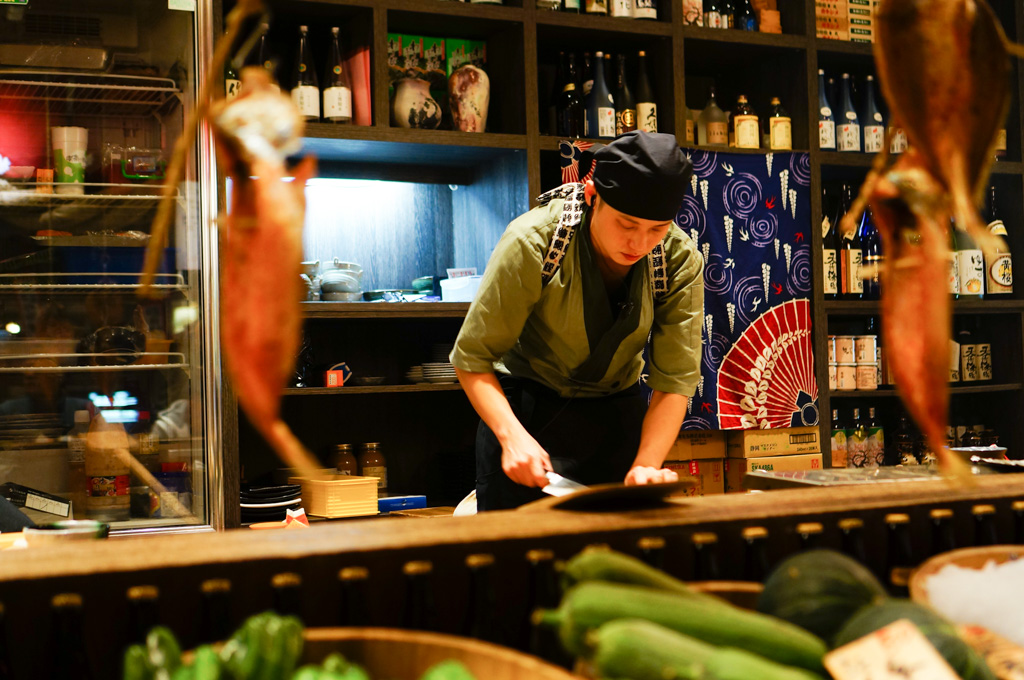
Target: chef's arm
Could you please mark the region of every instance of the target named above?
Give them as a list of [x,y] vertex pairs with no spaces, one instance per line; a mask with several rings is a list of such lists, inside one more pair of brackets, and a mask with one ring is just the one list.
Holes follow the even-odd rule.
[[662,465],[672,445],[677,438],[686,413],[688,397],[682,395],[654,390],[642,427],[640,446],[632,467],[625,479],[626,484],[640,484],[676,481],[679,477],[674,471],[662,469]]
[[494,434],[502,448],[502,467],[506,475],[516,483],[526,486],[545,486],[548,482],[544,471],[553,469],[548,454],[523,426],[514,413],[501,387],[497,377],[493,372],[481,373],[468,371],[455,367],[456,375],[476,412]]

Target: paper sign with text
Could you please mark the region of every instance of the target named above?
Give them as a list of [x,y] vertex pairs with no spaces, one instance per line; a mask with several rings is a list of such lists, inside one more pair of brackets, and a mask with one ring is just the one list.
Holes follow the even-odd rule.
[[936,649],[912,622],[906,619],[901,619],[867,636],[830,652],[824,658],[824,664],[835,680],[958,680],[958,676]]

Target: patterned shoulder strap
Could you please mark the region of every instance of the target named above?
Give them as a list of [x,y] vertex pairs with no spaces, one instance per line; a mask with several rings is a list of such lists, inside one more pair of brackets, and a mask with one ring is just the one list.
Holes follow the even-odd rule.
[[[545,193],[538,197],[538,205],[548,205],[553,200],[564,199],[563,207],[558,226],[549,245],[542,269],[542,285],[547,285],[559,268],[577,227],[581,224],[584,202],[584,183],[567,183]],[[650,281],[654,299],[660,298],[667,293],[667,279],[665,269],[664,247],[660,242],[648,255]]]
[[542,268],[542,285],[547,285],[557,271],[572,239],[576,229],[582,222],[583,208],[585,204],[584,197],[584,183],[567,183],[538,197],[539,205],[546,205],[553,200],[560,199],[564,200],[562,211],[558,225],[549,245]]

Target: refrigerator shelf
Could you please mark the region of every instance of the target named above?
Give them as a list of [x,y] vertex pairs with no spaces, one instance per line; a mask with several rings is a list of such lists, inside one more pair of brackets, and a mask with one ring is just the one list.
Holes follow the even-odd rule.
[[[102,183],[85,183],[80,185],[87,192],[92,191],[99,192],[109,188],[131,192],[122,194],[100,193],[70,194],[48,193],[37,193],[34,188],[44,186],[54,187],[67,186],[59,183],[44,183],[26,182],[18,185],[25,189],[19,190],[0,191],[0,205],[6,208],[19,207],[45,207],[100,208],[109,209],[122,208],[137,209],[141,206],[155,206],[161,199],[161,193],[166,185],[141,185]],[[179,191],[176,199],[180,202],[182,198]]]
[[120,355],[107,353],[46,353],[0,356],[0,373],[78,373],[111,372],[188,368],[184,354],[176,352],[142,352],[132,354],[140,359],[160,357],[166,358],[166,363],[136,363],[120,365],[98,366],[3,366],[5,362],[20,360],[30,360],[47,359],[72,361],[92,357],[110,359]]
[[[123,273],[105,272],[66,273],[56,272],[25,272],[0,274],[0,290],[33,291],[68,291],[81,292],[105,290],[133,290],[139,287],[138,279],[143,275],[139,272],[127,272]],[[3,283],[10,280],[44,278],[47,277],[70,279],[77,277],[98,277],[131,279],[124,283]],[[154,275],[157,283],[152,284],[152,288],[159,290],[180,291],[189,289],[180,273],[171,274],[159,273]]]
[[109,74],[4,69],[0,71],[0,100],[19,100],[40,108],[51,103],[64,109],[70,104],[74,112],[80,115],[113,114],[145,116],[156,113],[171,101],[176,101],[182,93],[172,79]]

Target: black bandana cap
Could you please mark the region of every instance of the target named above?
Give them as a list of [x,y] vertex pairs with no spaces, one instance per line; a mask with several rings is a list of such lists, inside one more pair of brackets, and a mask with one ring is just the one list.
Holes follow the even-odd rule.
[[593,179],[598,195],[612,207],[619,211],[636,218],[664,221],[674,219],[682,203],[692,172],[692,164],[684,155],[674,135],[634,131],[621,136],[594,153],[594,170]]

